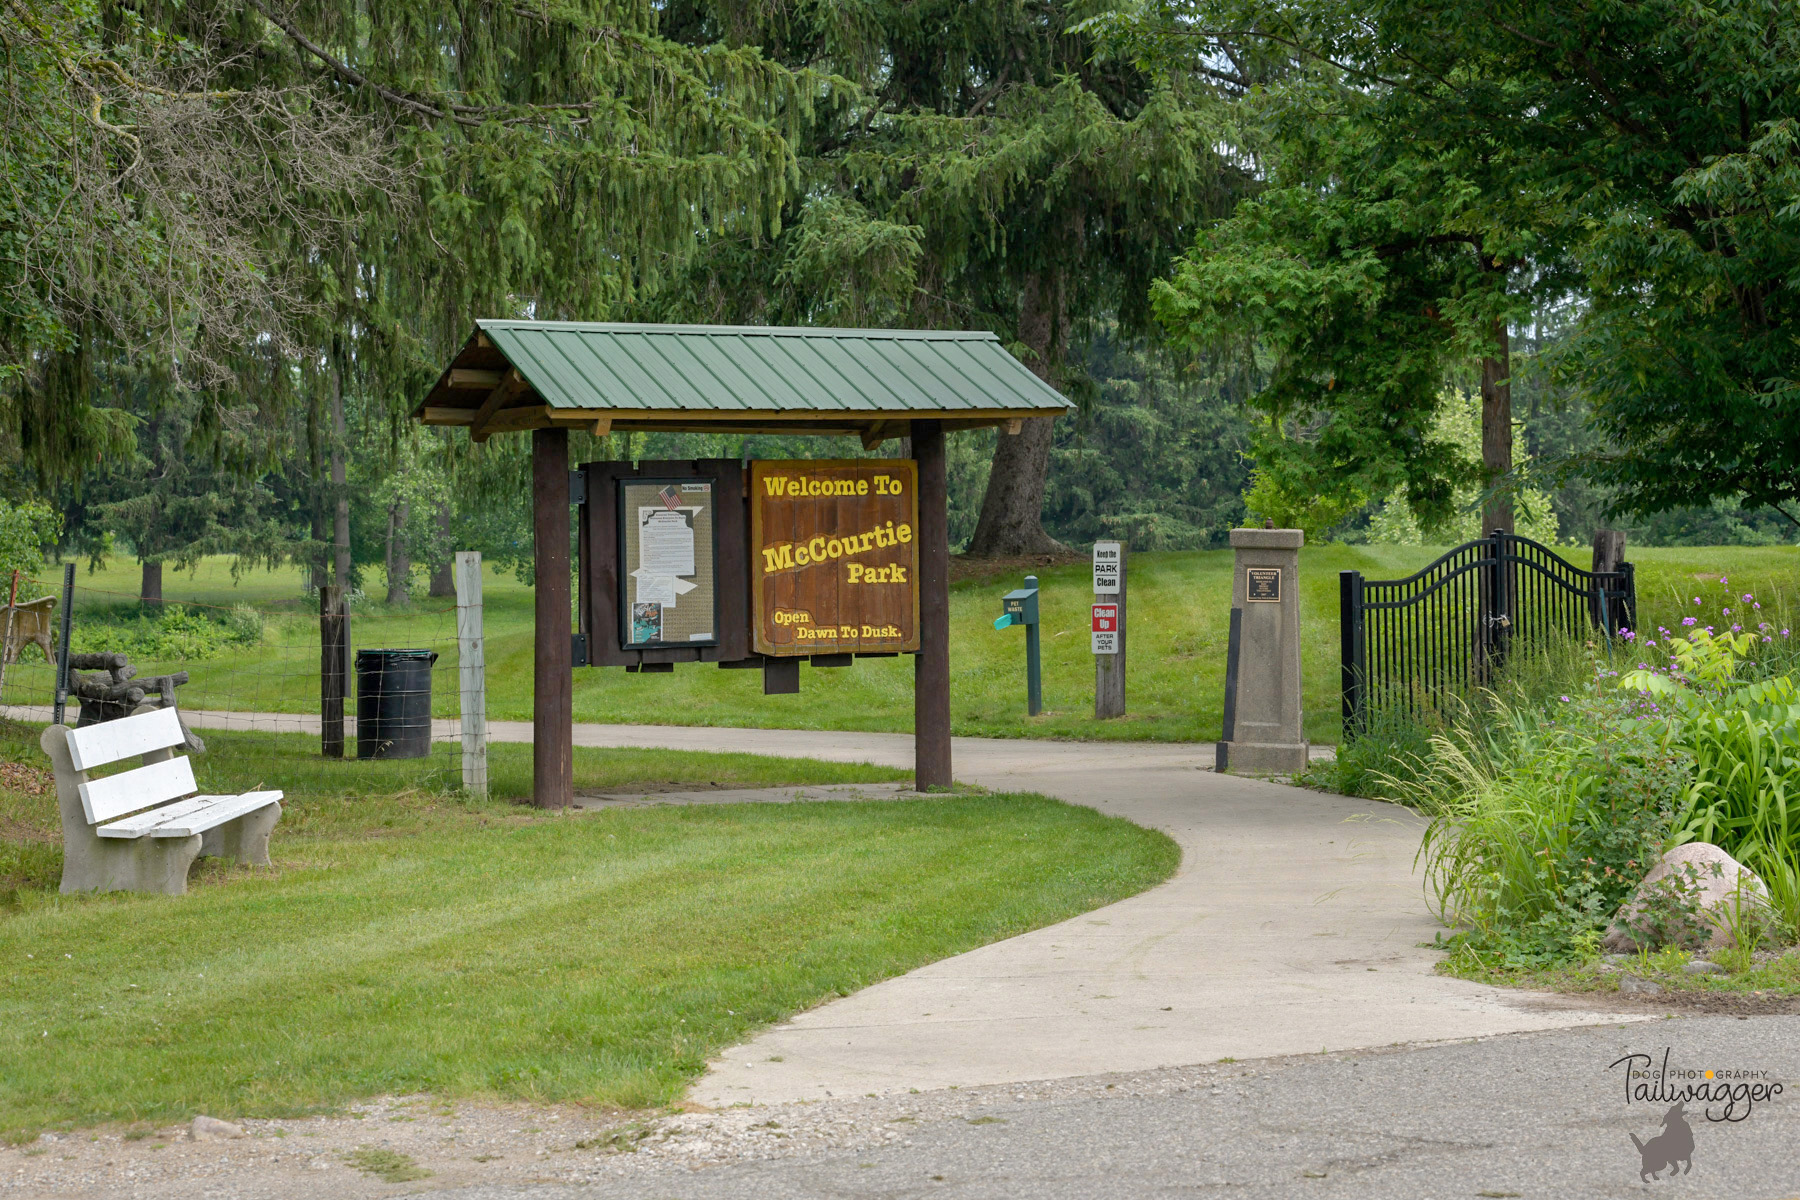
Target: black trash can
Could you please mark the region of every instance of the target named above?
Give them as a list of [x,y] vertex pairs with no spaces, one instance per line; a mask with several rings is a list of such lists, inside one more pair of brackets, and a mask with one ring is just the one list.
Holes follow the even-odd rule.
[[357,697],[357,759],[389,759],[427,757],[431,740],[431,669],[438,656],[435,651],[423,649],[360,650],[355,657]]

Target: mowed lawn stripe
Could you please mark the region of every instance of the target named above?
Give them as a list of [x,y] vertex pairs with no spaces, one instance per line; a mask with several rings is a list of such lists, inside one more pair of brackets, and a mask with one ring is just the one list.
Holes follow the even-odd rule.
[[639,809],[401,836],[297,842],[294,856],[311,864],[264,877],[234,872],[183,897],[70,899],[0,920],[0,1126],[12,1135],[108,1120],[295,1114],[391,1091],[641,1105],[671,1102],[716,1050],[801,1008],[935,959],[1055,921],[1138,891],[1172,872],[1178,853],[1166,836],[1037,796],[956,796],[926,800]]

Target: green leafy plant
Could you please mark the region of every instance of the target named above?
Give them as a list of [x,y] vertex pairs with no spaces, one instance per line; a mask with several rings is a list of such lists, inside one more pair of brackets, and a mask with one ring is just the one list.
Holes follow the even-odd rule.
[[1485,711],[1472,712],[1432,739],[1432,757],[1414,780],[1389,779],[1391,787],[1434,816],[1419,850],[1428,886],[1446,923],[1460,927],[1458,950],[1515,963],[1542,963],[1594,954],[1607,923],[1658,856],[1670,833],[1674,803],[1686,782],[1686,763],[1623,716],[1621,707],[1603,696],[1567,710],[1572,716],[1549,722],[1536,706],[1508,704],[1490,696]]
[[220,619],[213,619],[200,610],[172,602],[153,615],[111,619],[83,614],[77,616],[71,643],[76,653],[107,651],[127,654],[136,663],[179,663],[212,659],[230,647],[261,644],[264,636],[262,616],[249,606],[240,604]]
[[[1701,910],[1702,872],[1696,863],[1683,863],[1668,874],[1638,890],[1636,909],[1622,925],[1641,949],[1695,949],[1710,941],[1712,930]],[[1721,863],[1710,863],[1715,876],[1723,875]]]

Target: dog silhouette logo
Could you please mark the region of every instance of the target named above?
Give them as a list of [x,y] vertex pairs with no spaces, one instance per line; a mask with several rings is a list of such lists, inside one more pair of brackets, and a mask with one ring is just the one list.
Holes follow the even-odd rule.
[[1685,1118],[1685,1104],[1677,1103],[1669,1109],[1662,1121],[1663,1132],[1645,1141],[1639,1140],[1635,1133],[1629,1135],[1641,1156],[1640,1179],[1647,1182],[1657,1177],[1664,1168],[1669,1169],[1669,1179],[1691,1171],[1691,1156],[1694,1146],[1693,1133]]

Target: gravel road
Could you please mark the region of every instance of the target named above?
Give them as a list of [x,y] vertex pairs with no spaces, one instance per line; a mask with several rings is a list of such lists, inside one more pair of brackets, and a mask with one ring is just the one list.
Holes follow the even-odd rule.
[[[336,1117],[246,1124],[249,1137],[192,1143],[174,1129],[127,1141],[120,1130],[83,1131],[0,1151],[0,1197],[298,1200],[414,1195],[460,1200],[785,1200],[928,1197],[1096,1200],[1195,1197],[1417,1200],[1460,1197],[1730,1197],[1734,1200],[1777,1200],[1800,1193],[1800,1017],[1705,1016],[1502,1036],[1479,1041],[1279,1058],[1026,1084],[649,1116],[521,1106],[450,1105],[419,1097],[377,1101]],[[1741,1121],[1708,1120],[1706,1104],[1689,1104],[1692,1173],[1645,1184],[1631,1139],[1657,1135],[1667,1102],[1627,1101],[1622,1057],[1639,1053],[1657,1067],[1668,1050],[1668,1086],[1705,1083],[1676,1072],[1728,1072],[1705,1086],[1763,1084],[1776,1094],[1738,1109]],[[372,1149],[430,1175],[392,1184],[355,1164]]]

